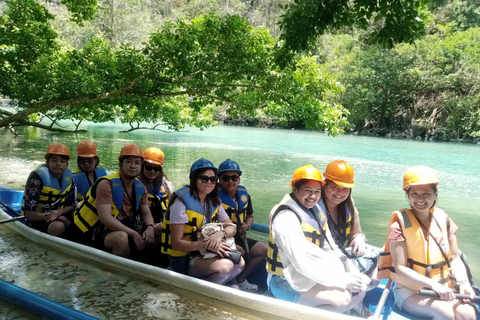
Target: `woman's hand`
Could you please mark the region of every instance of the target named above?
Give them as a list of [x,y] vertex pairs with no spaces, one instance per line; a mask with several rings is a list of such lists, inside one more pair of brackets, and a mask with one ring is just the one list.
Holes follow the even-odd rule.
[[350,245],[352,248],[352,253],[357,256],[361,256],[365,254],[366,245],[365,238],[363,234],[357,234],[352,241]]
[[436,282],[430,287],[439,295],[441,300],[451,301],[455,299],[455,297],[454,293],[452,289],[446,286]]
[[345,276],[347,283],[346,289],[347,289],[352,292],[362,292],[366,290],[368,284],[371,280],[371,279],[364,275],[360,273],[346,273]]
[[461,284],[459,288],[459,293],[462,294],[470,295],[472,299],[463,299],[464,302],[468,303],[473,305],[473,297],[475,296],[475,292],[470,283],[468,282],[464,282],[466,283]]

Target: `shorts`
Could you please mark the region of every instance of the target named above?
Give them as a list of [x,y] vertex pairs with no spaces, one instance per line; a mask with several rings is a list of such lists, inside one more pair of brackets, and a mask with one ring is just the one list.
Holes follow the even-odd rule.
[[293,289],[285,278],[277,275],[273,275],[269,283],[268,284],[268,288],[271,293],[278,299],[295,303],[297,302],[300,296],[300,292]]
[[398,283],[395,283],[395,285],[393,291],[395,299],[395,303],[398,307],[399,309],[403,310],[403,305],[406,300],[412,295],[416,292]]
[[187,256],[173,257],[175,256],[168,256],[170,265],[172,271],[186,275],[189,275],[188,271],[190,263],[190,258],[187,254]]
[[40,221],[30,221],[26,223],[31,227],[39,231],[44,233],[48,233],[48,228],[51,223],[52,222]]

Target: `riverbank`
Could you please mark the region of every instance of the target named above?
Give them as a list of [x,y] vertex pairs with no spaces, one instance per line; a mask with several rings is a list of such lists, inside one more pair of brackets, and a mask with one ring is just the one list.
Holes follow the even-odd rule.
[[[480,144],[480,138],[470,138],[464,139],[456,138],[454,133],[445,128],[429,128],[425,126],[417,125],[412,125],[412,127],[403,131],[385,128],[367,128],[359,129],[352,125],[344,128],[346,134],[365,136],[390,138],[411,140],[464,143]],[[252,127],[276,129],[294,129],[308,130],[300,123],[289,122],[284,124],[274,121],[265,117],[240,117],[236,119],[229,117],[215,118],[220,124],[235,126]]]

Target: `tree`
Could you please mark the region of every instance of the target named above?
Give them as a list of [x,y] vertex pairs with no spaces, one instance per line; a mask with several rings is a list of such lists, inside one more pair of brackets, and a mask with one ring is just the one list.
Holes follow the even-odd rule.
[[295,52],[306,51],[312,46],[319,35],[323,35],[326,31],[354,26],[370,30],[370,43],[376,43],[391,49],[395,43],[406,42],[410,43],[424,35],[424,24],[421,18],[421,11],[428,1],[422,0],[380,0],[376,1],[364,0],[296,0],[288,5],[280,23],[282,31],[281,38],[284,42],[279,55],[279,61],[283,64],[287,63]]
[[[237,16],[202,16],[192,20],[165,23],[161,30],[152,34],[140,50],[127,44],[114,48],[107,40],[94,38],[81,49],[62,49],[56,41],[57,35],[50,25],[53,16],[41,5],[32,0],[10,0],[7,5],[7,11],[0,21],[0,94],[18,102],[18,112],[13,115],[0,114],[0,127],[23,123],[29,115],[40,113],[63,119],[106,121],[118,118],[125,122],[164,122],[172,129],[179,129],[188,124],[203,128],[213,125],[212,113],[215,105],[226,104],[228,113],[234,115],[240,113],[252,114],[259,108],[281,121],[301,121],[310,128],[327,130],[332,134],[338,134],[346,123],[345,111],[340,105],[329,103],[328,98],[343,89],[329,74],[320,72],[317,64],[310,58],[296,57],[293,63],[282,69],[274,62],[275,42],[265,29],[250,27],[247,21]],[[78,1],[64,1],[73,12],[72,19],[80,19],[89,16],[96,3],[88,1],[85,6],[78,5]]]

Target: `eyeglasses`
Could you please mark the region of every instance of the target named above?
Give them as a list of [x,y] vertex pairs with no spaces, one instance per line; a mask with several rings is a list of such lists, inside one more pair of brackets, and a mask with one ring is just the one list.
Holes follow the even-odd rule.
[[139,166],[143,163],[142,162],[141,160],[137,160],[125,159],[125,163],[128,167],[129,166],[133,165],[138,167]]
[[235,182],[238,181],[239,177],[239,175],[222,175],[221,178],[223,182],[228,182],[230,179]]
[[202,175],[197,178],[203,183],[207,183],[209,180],[212,184],[217,182],[217,177],[215,176],[209,176],[211,177],[204,175]]
[[160,172],[162,170],[162,166],[157,166],[145,165],[144,169],[147,171],[152,171],[152,170],[156,172]]

